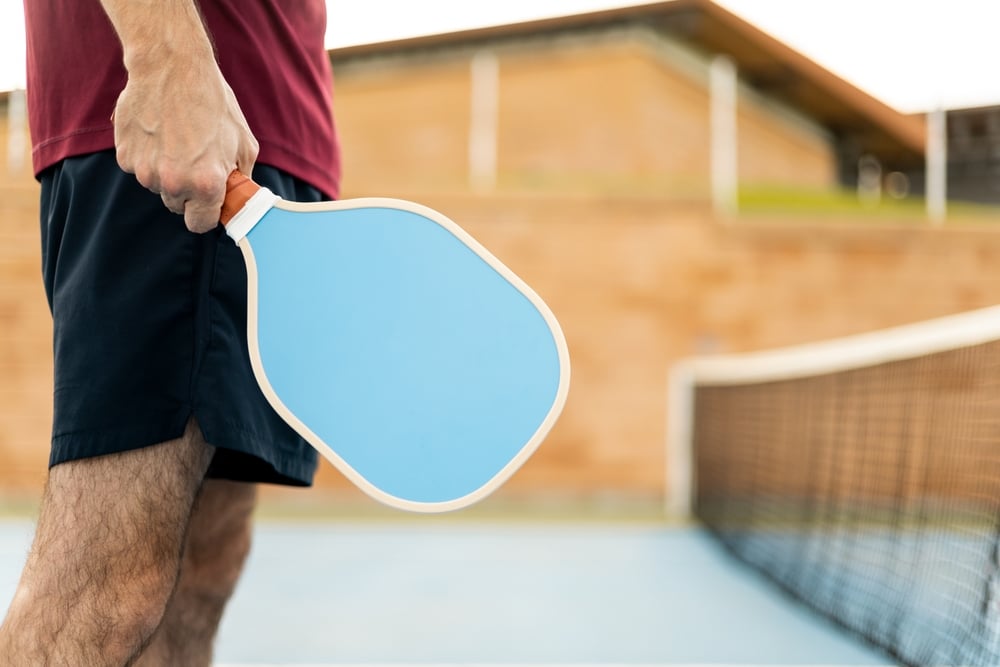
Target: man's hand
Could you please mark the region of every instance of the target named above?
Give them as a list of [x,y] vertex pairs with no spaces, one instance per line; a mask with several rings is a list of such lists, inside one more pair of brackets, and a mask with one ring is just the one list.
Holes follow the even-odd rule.
[[141,185],[160,195],[168,209],[183,216],[189,230],[200,233],[213,229],[218,223],[228,175],[235,168],[250,174],[259,149],[233,94],[217,66],[212,48],[193,0],[101,0],[122,41],[129,78],[117,104],[114,117],[117,158],[123,170],[135,174]]

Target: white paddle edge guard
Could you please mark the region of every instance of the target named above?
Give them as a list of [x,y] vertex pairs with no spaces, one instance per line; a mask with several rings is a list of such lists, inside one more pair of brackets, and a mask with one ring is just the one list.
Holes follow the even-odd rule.
[[666,478],[668,482],[664,506],[667,516],[690,519],[697,486],[693,450],[695,390],[703,386],[726,386],[783,381],[874,366],[992,342],[1000,340],[1000,306],[992,306],[948,316],[834,339],[754,352],[693,357],[678,361],[669,369],[668,380]]
[[260,220],[280,199],[279,197],[266,188],[261,187],[244,205],[233,217],[225,227],[227,235],[237,243],[247,235]]
[[[438,211],[416,203],[392,198],[358,198],[324,203],[297,203],[279,199],[268,206],[296,212],[328,211],[378,207],[408,211],[424,216],[442,226],[477,254],[530,301],[542,316],[552,334],[559,360],[560,374],[556,395],[546,416],[528,441],[511,461],[481,487],[464,496],[440,502],[421,502],[398,497],[384,491],[370,482],[343,459],[284,404],[269,382],[260,354],[257,329],[258,307],[257,288],[258,274],[252,247],[245,235],[236,242],[244,255],[248,279],[248,310],[247,335],[252,369],[262,392],[280,417],[362,491],[378,502],[393,508],[418,513],[443,513],[463,509],[484,499],[506,482],[535,452],[557,421],[567,400],[570,382],[570,357],[564,334],[552,311],[535,291],[461,227]],[[253,223],[258,222],[263,213]]]

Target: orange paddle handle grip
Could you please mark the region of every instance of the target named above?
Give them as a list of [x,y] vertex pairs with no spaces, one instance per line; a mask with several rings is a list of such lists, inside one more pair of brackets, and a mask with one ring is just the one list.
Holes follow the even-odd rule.
[[220,221],[223,226],[227,225],[231,220],[244,206],[247,202],[261,187],[251,179],[238,170],[234,170],[227,179],[226,192],[220,215]]

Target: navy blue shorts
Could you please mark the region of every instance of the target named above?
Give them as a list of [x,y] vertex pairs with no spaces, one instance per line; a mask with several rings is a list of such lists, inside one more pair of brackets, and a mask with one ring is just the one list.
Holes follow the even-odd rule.
[[[311,484],[317,464],[317,453],[274,413],[253,379],[246,341],[246,273],[241,253],[221,228],[200,236],[187,231],[181,217],[166,210],[160,199],[118,168],[113,150],[65,160],[41,175],[41,221],[44,283],[54,322],[54,417],[50,466],[67,461],[135,449],[180,437],[189,418],[195,416],[207,441],[218,448],[208,474],[214,478],[305,486]],[[258,165],[253,179],[285,198],[302,202],[324,199],[319,191],[275,169]]]

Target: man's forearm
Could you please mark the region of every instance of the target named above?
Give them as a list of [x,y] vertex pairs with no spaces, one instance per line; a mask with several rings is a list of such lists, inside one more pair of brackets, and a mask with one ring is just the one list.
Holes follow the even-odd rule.
[[131,73],[154,67],[169,59],[179,58],[199,60],[207,58],[214,59],[213,49],[195,0],[100,0],[103,7],[115,29],[122,44],[126,69]]

